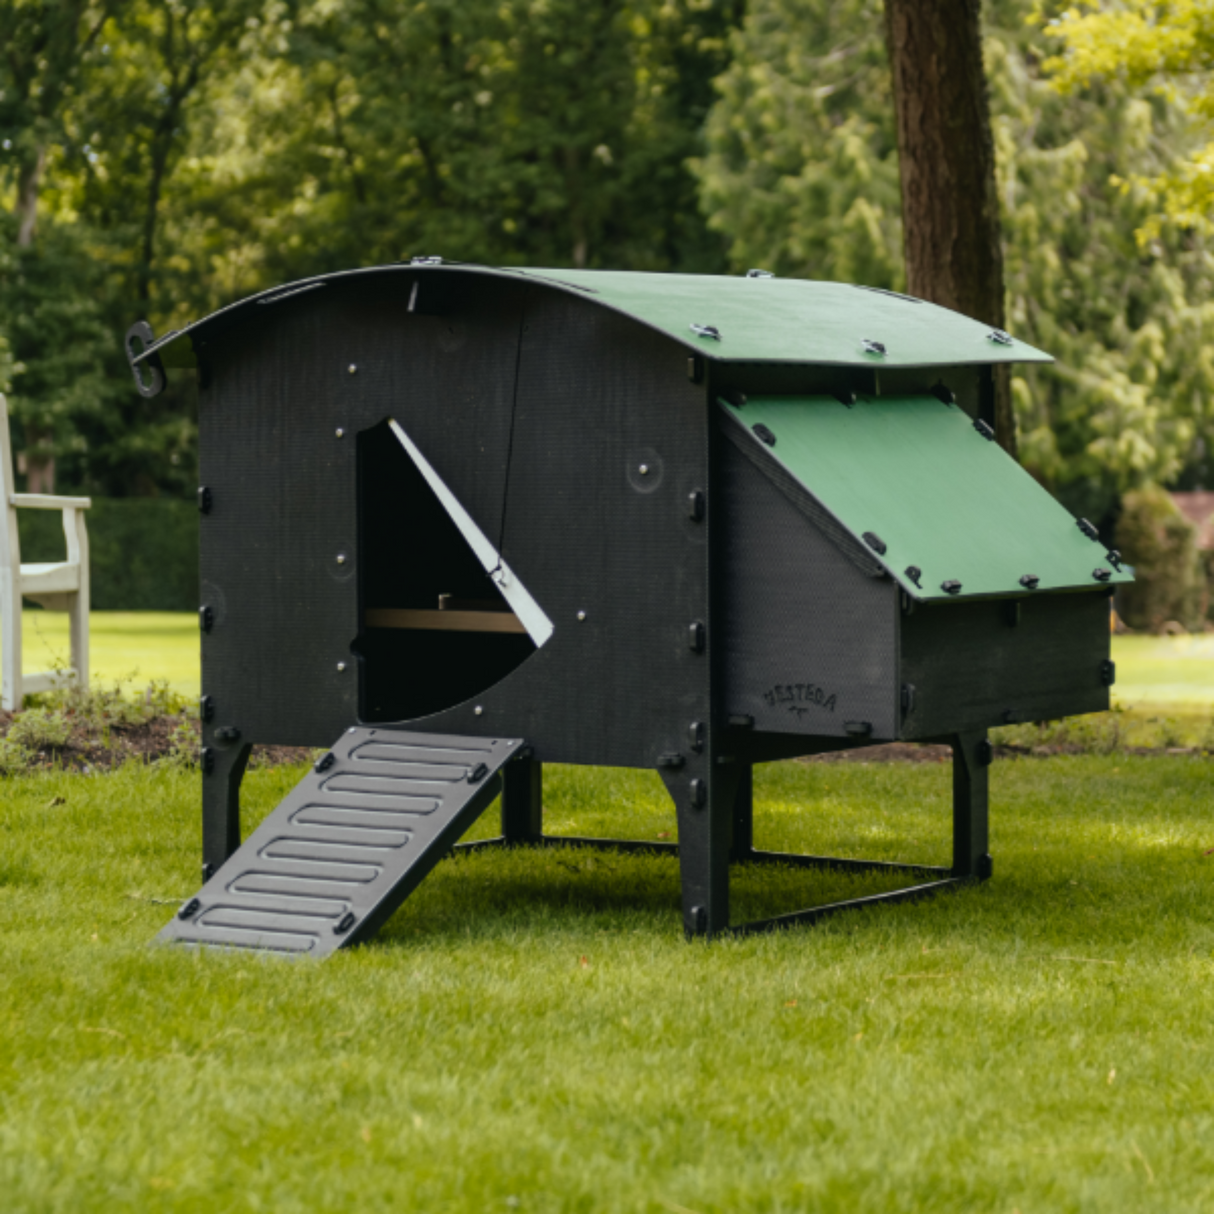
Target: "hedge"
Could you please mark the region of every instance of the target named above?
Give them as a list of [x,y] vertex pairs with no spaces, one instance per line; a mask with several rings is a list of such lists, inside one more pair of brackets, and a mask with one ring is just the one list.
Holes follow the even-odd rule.
[[[198,510],[194,502],[157,498],[93,498],[93,506],[87,513],[91,563],[91,605],[94,610],[196,611],[199,598]],[[18,510],[22,562],[64,560],[65,545],[59,511]]]

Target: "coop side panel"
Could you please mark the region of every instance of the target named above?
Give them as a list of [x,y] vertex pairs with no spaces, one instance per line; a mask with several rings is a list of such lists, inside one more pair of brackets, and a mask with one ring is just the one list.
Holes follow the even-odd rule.
[[920,605],[902,621],[902,681],[913,689],[913,707],[906,715],[902,735],[908,739],[933,737],[957,731],[1106,710],[1109,705],[1107,660],[1110,654],[1109,601],[1103,592],[1052,595],[1022,600],[996,600]]
[[[489,285],[463,306],[459,315],[422,315],[409,311],[410,281],[340,284],[286,299],[199,352],[205,386],[200,393],[200,481],[211,490],[212,511],[201,519],[202,598],[214,617],[202,643],[203,685],[221,722],[237,726],[247,741],[323,746],[357,720],[358,552],[356,433],[396,416],[486,532],[500,525],[513,376],[519,333],[518,287]],[[403,511],[398,526],[407,538],[409,522]]]
[[731,443],[721,443],[719,516],[724,531],[722,665],[727,712],[754,717],[756,731],[842,738],[865,722],[875,740],[897,737],[897,590],[888,578],[874,578],[859,568]]
[[[702,519],[691,518],[690,496],[708,491],[708,444],[704,388],[688,381],[686,353],[674,342],[588,301],[540,290],[527,303],[511,448],[503,555],[555,626],[550,640],[500,683],[451,711],[424,718],[426,728],[456,731],[499,729],[526,738],[542,760],[653,767],[661,754],[687,752],[690,722],[709,719],[710,651],[716,632],[708,613],[707,539],[713,504]],[[702,625],[700,648],[693,647],[693,624]]]

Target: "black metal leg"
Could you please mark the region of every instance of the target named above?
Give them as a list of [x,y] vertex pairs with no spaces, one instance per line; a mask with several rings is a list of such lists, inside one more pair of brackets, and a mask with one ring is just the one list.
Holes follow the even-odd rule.
[[737,791],[734,801],[732,820],[731,858],[736,862],[746,860],[754,854],[753,815],[753,765],[749,763],[738,763]]
[[992,872],[992,861],[989,852],[989,770],[992,759],[992,748],[985,731],[973,731],[954,735],[950,741],[953,751],[954,877],[988,879]]
[[691,773],[662,771],[662,777],[675,801],[679,834],[679,852],[684,924],[688,936],[714,936],[729,927],[729,873],[731,828],[739,775],[739,764],[731,763],[716,767],[708,778]]
[[241,845],[240,811],[240,787],[252,748],[251,744],[244,743],[216,746],[206,731],[202,753],[203,783],[202,807],[203,877],[206,881]]
[[542,763],[533,759],[520,759],[508,764],[502,771],[501,815],[501,833],[505,844],[534,844],[542,839]]

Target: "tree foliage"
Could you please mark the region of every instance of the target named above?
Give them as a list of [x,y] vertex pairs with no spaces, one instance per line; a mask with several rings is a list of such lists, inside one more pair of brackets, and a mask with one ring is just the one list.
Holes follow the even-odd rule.
[[[1139,97],[1127,83],[1101,83],[1060,96],[1041,66],[1047,50],[1040,33],[1024,23],[1032,11],[1029,0],[1000,0],[988,7],[984,47],[991,99],[1004,234],[1008,321],[1013,333],[1057,356],[1056,367],[1022,369],[1013,381],[1022,460],[1032,472],[1082,512],[1097,517],[1110,510],[1118,493],[1141,483],[1175,479],[1214,437],[1214,363],[1200,336],[1214,319],[1210,303],[1214,269],[1200,234],[1171,232],[1140,248],[1133,234],[1149,213],[1147,199],[1110,186],[1111,176],[1154,172],[1193,139],[1186,117],[1173,101]],[[903,283],[892,109],[877,0],[754,0],[732,42],[732,62],[718,83],[720,95],[707,123],[708,154],[697,163],[709,223],[731,237],[730,257],[736,270],[755,263],[795,276],[863,281],[897,290]]]

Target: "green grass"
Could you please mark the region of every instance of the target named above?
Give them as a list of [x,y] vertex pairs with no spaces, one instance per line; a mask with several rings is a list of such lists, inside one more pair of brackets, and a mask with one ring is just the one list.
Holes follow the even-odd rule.
[[[141,688],[154,679],[167,681],[174,690],[195,698],[200,692],[200,654],[198,617],[191,613],[143,612],[94,612],[90,614],[90,664],[92,681],[106,683],[124,681]],[[23,614],[23,666],[28,672],[62,668],[70,664],[67,614],[27,609]]]
[[1127,636],[1113,638],[1113,657],[1117,664],[1117,683],[1114,689],[1116,701],[1127,705],[1144,707],[1154,704],[1214,706],[1214,634],[1175,637]]
[[[197,776],[129,768],[95,779],[54,774],[6,781],[0,832],[0,1198],[4,1211],[699,1211],[1003,1211],[1207,1211],[1214,1207],[1214,858],[1210,760],[1084,756],[1000,763],[994,771],[993,882],[924,904],[876,909],[772,937],[689,945],[680,936],[675,861],[583,853],[482,853],[444,861],[374,943],[322,964],[148,948],[147,942],[195,885]],[[759,771],[761,845],[940,862],[947,856],[948,765],[787,765]],[[669,804],[652,774],[552,768],[545,795],[553,828],[651,837],[674,830]],[[737,875],[737,915],[765,914],[873,888],[873,881],[754,869]],[[275,804],[299,773],[272,769],[246,779],[249,824]]]

